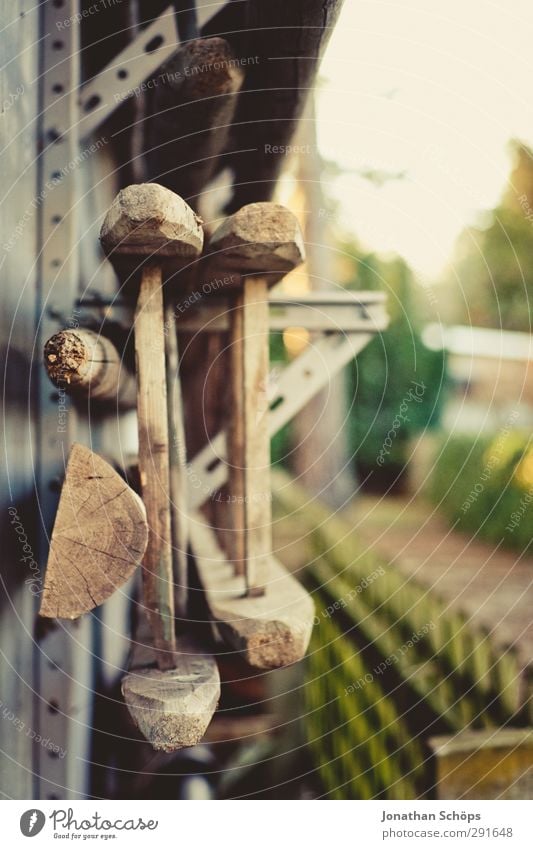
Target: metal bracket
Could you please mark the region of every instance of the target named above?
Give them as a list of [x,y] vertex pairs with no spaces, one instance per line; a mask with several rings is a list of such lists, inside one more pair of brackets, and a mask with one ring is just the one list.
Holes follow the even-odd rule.
[[[40,160],[39,191],[37,197],[40,223],[38,324],[37,345],[41,351],[46,339],[58,330],[57,316],[51,307],[52,299],[73,310],[73,314],[79,276],[78,241],[78,172],[79,152],[77,95],[79,83],[79,0],[70,0],[66,3],[45,2],[43,12],[44,34],[43,41],[40,133],[43,148]],[[36,743],[34,751],[34,773],[36,777],[36,799],[68,799],[84,797],[88,791],[89,776],[85,766],[90,752],[90,701],[86,692],[91,676],[91,619],[86,617],[78,623],[62,623],[51,629],[36,644],[36,667],[38,678],[35,700],[35,721],[41,738],[50,740],[57,752]],[[47,534],[52,526],[57,506],[57,483],[63,473],[75,426],[76,413],[63,395],[53,391],[44,369],[39,369],[39,441],[36,461],[38,469],[38,518],[41,528],[40,553],[43,562],[49,549]],[[68,14],[73,25],[62,30],[58,27]]]
[[[146,28],[96,76],[82,88],[79,102],[80,114],[79,132],[82,139],[92,134],[115,110],[124,101],[133,96],[147,78],[175,53],[180,44],[174,7],[169,6],[155,21]],[[198,9],[197,20],[200,28],[226,4],[226,0],[201,5]]]
[[[346,333],[371,331],[377,332],[387,327],[387,316],[385,308],[386,295],[381,292],[354,292],[348,290],[340,292],[314,292],[295,297],[271,293],[269,299],[270,314],[269,327],[271,331],[281,331],[291,327],[302,327],[310,331],[325,331]],[[191,299],[184,303],[182,308],[176,307],[176,322],[178,331],[195,332],[222,332],[228,330],[231,307],[226,302],[216,297],[203,299],[200,306],[193,300],[191,308],[185,308]]]
[[[299,412],[312,397],[327,386],[334,376],[366,346],[377,330],[369,326],[366,332],[357,332],[346,334],[337,333],[326,335],[308,346],[304,353],[283,369],[274,385],[269,414],[269,429],[271,438]],[[190,510],[196,510],[226,482],[228,474],[225,432],[219,432],[215,438],[202,449],[188,466]]]
[[[348,291],[340,292],[314,292],[296,297],[270,293],[269,300],[270,315],[268,328],[272,331],[283,331],[289,328],[302,327],[310,331],[343,333],[368,332],[376,333],[388,327],[385,292]],[[182,307],[174,306],[174,316],[178,331],[190,333],[205,332],[224,332],[229,330],[231,308],[226,299],[210,296],[203,299],[200,308],[196,300],[188,307],[188,300]],[[121,298],[103,296],[92,290],[75,302],[88,322],[90,315],[95,314],[101,322],[104,315],[120,324],[130,314],[131,304]]]

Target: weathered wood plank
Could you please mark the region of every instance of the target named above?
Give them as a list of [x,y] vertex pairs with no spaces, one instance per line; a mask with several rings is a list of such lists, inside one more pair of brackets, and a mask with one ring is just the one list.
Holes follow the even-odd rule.
[[232,551],[231,555],[237,574],[245,576],[247,594],[253,596],[263,594],[268,559],[271,554],[270,444],[268,424],[268,396],[267,392],[269,372],[268,347],[268,293],[266,280],[262,278],[246,278],[232,310],[231,363],[231,379],[233,392],[232,419],[229,431],[228,454],[230,459],[229,472],[229,505],[233,515]]
[[135,343],[138,395],[139,461],[141,489],[149,527],[148,545],[143,563],[143,600],[152,630],[155,646],[159,652],[158,661],[161,668],[170,668],[175,647],[175,632],[170,505],[168,420],[163,323],[164,319],[161,269],[157,266],[146,266],[143,270],[135,317]]
[[165,340],[166,370],[168,404],[169,456],[170,493],[171,503],[171,525],[174,569],[175,601],[177,615],[184,618],[186,614],[187,596],[188,513],[188,484],[186,464],[186,452],[181,385],[179,374],[179,359],[178,344],[172,306],[166,305]]
[[136,404],[136,383],[134,375],[127,368],[122,357],[111,340],[88,329],[81,328],[74,330],[63,330],[53,336],[46,342],[44,350],[44,362],[50,380],[60,389],[71,395],[97,402],[113,402],[120,409],[133,409]]
[[141,561],[147,545],[148,529],[144,507],[139,497],[109,464],[89,449],[75,443],[71,450],[52,536],[40,610],[40,615],[45,617],[75,619],[103,602],[129,579]]
[[244,596],[242,590],[242,579],[234,574],[233,568],[217,544],[214,532],[196,515],[191,518],[190,529],[191,544],[198,572],[205,594],[206,602],[212,618],[225,642],[233,649],[240,652],[251,666],[262,669],[272,669],[292,664],[303,658],[308,647],[314,620],[314,605],[309,595],[273,556],[268,561],[264,596],[253,598]]

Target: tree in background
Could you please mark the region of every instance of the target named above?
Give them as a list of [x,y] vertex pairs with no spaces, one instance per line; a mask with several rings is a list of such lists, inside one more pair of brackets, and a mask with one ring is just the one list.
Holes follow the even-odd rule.
[[452,285],[456,293],[450,319],[456,323],[531,332],[530,314],[533,297],[533,278],[531,267],[533,248],[533,152],[524,144],[515,140],[509,144],[514,161],[507,188],[499,205],[488,215],[483,223],[466,229],[458,239],[453,265],[448,272],[444,284],[448,290]]
[[363,290],[381,289],[387,292],[390,327],[372,340],[353,363],[349,375],[349,401],[350,405],[349,428],[350,449],[354,457],[362,485],[380,491],[401,486],[408,457],[408,440],[423,429],[437,424],[442,401],[445,372],[444,352],[428,350],[421,340],[419,310],[416,306],[420,289],[414,281],[410,268],[400,256],[385,260],[374,254],[363,254],[354,244],[345,244],[343,254],[352,258],[353,273],[347,288]]

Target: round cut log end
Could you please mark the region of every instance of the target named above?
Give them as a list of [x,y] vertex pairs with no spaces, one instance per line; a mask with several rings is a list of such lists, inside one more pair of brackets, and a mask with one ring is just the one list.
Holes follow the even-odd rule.
[[203,245],[203,232],[201,220],[181,197],[170,190],[156,183],[146,183],[130,186],[120,191],[110,208],[103,223],[100,234],[101,243],[106,253],[134,254],[149,257],[195,257],[201,253]]
[[286,623],[271,621],[254,630],[246,642],[244,650],[244,655],[247,662],[252,667],[266,670],[280,668],[292,665],[303,659],[306,653],[310,637],[310,629],[296,629],[288,627]]
[[[81,335],[71,330],[58,332],[46,342],[44,350],[44,362],[49,377],[56,386],[62,387],[77,382],[90,357],[90,350]],[[92,331],[83,331],[87,334],[92,334]]]

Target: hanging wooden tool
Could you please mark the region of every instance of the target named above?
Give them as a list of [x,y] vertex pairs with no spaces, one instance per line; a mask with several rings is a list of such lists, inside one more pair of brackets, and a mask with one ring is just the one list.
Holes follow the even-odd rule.
[[89,611],[106,600],[129,579],[142,560],[148,542],[148,526],[144,507],[140,498],[108,463],[89,449],[75,443],[71,449],[52,535],[40,611],[40,615],[46,617],[74,619]]
[[199,255],[203,244],[203,233],[200,221],[187,204],[170,190],[156,184],[141,184],[128,187],[119,193],[108,212],[103,224],[100,239],[107,254],[139,258],[141,276],[135,316],[135,346],[138,392],[139,466],[142,494],[150,530],[147,550],[143,565],[143,602],[150,624],[159,667],[165,669],[174,667],[176,650],[171,530],[171,515],[167,391],[165,363],[165,339],[163,293],[163,264],[166,258],[183,261]]
[[198,513],[190,520],[191,543],[199,576],[205,592],[206,603],[218,631],[231,648],[240,652],[250,665],[263,669],[273,669],[296,662],[305,655],[313,626],[314,606],[309,595],[271,554],[271,501],[269,477],[270,453],[268,346],[268,288],[303,261],[304,249],[298,222],[291,212],[278,204],[258,203],[245,207],[225,221],[212,236],[204,262],[207,268],[202,274],[208,286],[211,278],[225,279],[230,300],[224,311],[230,315],[231,415],[228,425],[227,453],[229,472],[229,490],[226,496],[233,523],[228,563],[213,532]]
[[[155,183],[127,187],[117,196],[102,226],[101,241],[108,253],[140,258],[140,282],[135,318],[135,343],[138,390],[139,468],[141,487],[149,525],[148,547],[143,562],[143,609],[135,637],[129,671],[121,683],[124,699],[133,720],[154,748],[169,751],[196,744],[201,740],[216,708],[220,694],[220,680],[216,662],[189,637],[175,634],[172,543],[174,523],[181,521],[178,512],[188,509],[186,504],[175,504],[172,510],[171,494],[180,495],[185,491],[184,483],[178,479],[183,466],[181,456],[171,466],[170,451],[179,451],[179,433],[181,429],[179,396],[172,398],[169,412],[165,354],[174,365],[178,353],[171,342],[165,344],[167,334],[175,328],[165,328],[163,295],[164,263],[171,258],[174,268],[201,253],[203,237],[200,220],[180,197]],[[169,422],[175,433],[172,446],[169,442]]]
[[209,192],[204,191],[214,173],[220,156],[227,144],[238,95],[244,79],[244,71],[226,40],[219,37],[188,40],[162,68],[161,83],[146,93],[148,103],[145,142],[146,165],[150,173],[156,175],[169,188],[186,198],[196,209],[200,201],[209,203]]

